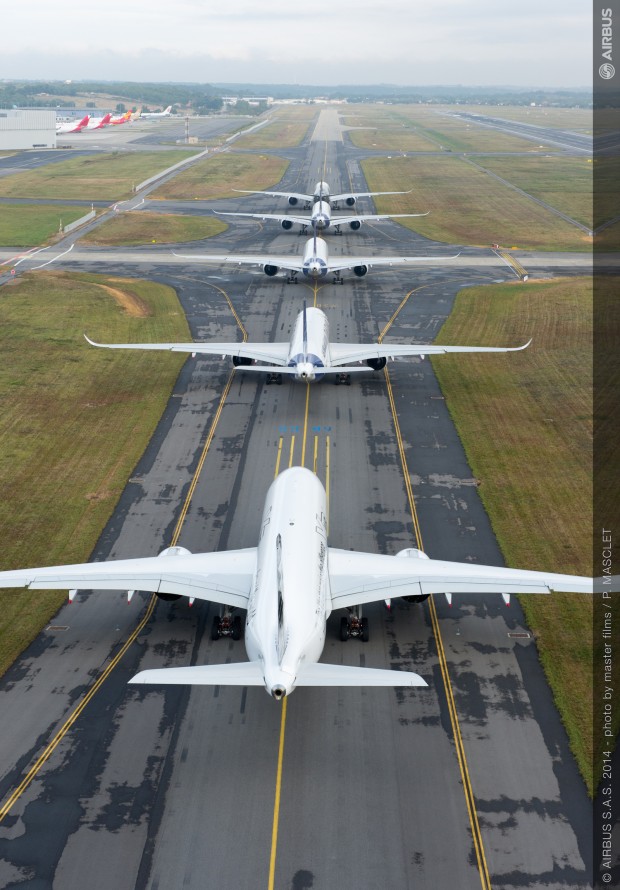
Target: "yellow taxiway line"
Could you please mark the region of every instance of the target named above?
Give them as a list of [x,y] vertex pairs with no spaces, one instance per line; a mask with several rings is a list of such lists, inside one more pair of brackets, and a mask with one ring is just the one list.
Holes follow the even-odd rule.
[[[429,607],[449,713],[472,834],[482,889],[491,890],[491,884],[469,771],[464,747],[442,639],[433,597],[429,597]],[[417,548],[424,550],[420,526],[411,485],[410,477],[388,369],[385,367],[384,372],[401,462],[409,506],[414,528]],[[380,339],[385,335],[400,310],[413,292],[408,293],[380,335]]]

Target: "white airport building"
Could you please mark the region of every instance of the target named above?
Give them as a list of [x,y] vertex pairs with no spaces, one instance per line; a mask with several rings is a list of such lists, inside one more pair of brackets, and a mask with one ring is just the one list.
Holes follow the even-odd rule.
[[13,150],[24,150],[36,148],[56,148],[56,109],[35,110],[23,109],[0,109],[0,151]]

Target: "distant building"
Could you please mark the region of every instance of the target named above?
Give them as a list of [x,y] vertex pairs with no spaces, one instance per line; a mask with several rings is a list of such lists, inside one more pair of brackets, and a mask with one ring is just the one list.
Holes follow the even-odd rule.
[[56,148],[56,111],[52,109],[41,110],[19,109],[0,109],[0,150],[20,150],[38,148]]

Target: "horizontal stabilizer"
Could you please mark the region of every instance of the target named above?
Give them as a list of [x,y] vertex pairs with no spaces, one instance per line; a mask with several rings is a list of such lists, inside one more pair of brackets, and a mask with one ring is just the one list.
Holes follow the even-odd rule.
[[300,667],[296,680],[296,686],[387,686],[391,687],[408,686],[427,686],[426,680],[414,672],[366,668],[320,663],[311,663]]
[[258,662],[249,662],[156,669],[142,671],[133,677],[129,682],[133,684],[197,685],[264,686],[263,672]]

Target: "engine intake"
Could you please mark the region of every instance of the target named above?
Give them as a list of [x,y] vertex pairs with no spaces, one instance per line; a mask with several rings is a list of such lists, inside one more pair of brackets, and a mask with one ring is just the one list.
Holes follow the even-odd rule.
[[364,277],[368,271],[368,267],[365,265],[361,265],[359,266],[355,266],[353,269],[354,274],[359,277]]
[[289,205],[294,206],[298,204],[298,199],[295,197],[292,196],[288,198],[288,201]]
[[265,274],[271,277],[275,276],[276,275],[278,271],[278,267],[273,265],[266,264],[263,268],[263,270]]
[[281,226],[284,230],[288,230],[287,231],[291,229],[294,223],[290,220],[286,220],[286,219],[281,221]]
[[248,357],[234,356],[233,355],[232,360],[234,367],[248,366],[252,364],[252,359]]
[[386,366],[387,360],[384,356],[379,358],[370,358],[366,360],[367,365],[375,371],[381,370]]
[[355,205],[356,203],[356,198],[352,196],[351,196],[345,199],[345,201],[346,205],[351,207]]
[[354,231],[358,231],[361,227],[361,221],[357,220],[354,220],[350,222],[350,228]]

